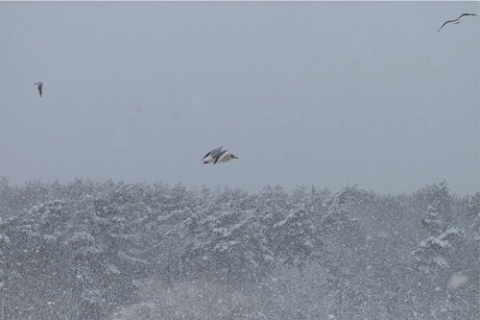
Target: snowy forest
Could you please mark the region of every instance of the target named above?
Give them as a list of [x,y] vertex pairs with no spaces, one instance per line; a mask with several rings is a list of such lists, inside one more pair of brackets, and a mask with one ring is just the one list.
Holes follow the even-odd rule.
[[113,182],[92,182],[80,179],[66,183],[31,181],[22,186],[12,185],[4,178],[0,182],[0,320],[50,319],[94,320],[225,319],[323,319],[327,320],[342,319],[479,319],[479,260],[480,194],[458,196],[451,192],[445,182],[430,185],[409,194],[385,195],[350,186],[335,192],[302,185],[288,192],[279,186],[267,186],[257,193],[227,188],[188,188],[180,184],[175,185]]

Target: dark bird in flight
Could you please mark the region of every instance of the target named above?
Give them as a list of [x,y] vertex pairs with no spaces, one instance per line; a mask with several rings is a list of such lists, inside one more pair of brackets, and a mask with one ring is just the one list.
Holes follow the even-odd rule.
[[437,33],[447,24],[450,23],[459,24],[461,22],[460,19],[465,16],[476,16],[476,14],[470,13],[463,13],[456,19],[452,20],[448,20],[445,22],[443,24],[438,30]]
[[43,82],[37,82],[33,84],[36,85],[39,93],[40,97],[42,97],[42,94]]

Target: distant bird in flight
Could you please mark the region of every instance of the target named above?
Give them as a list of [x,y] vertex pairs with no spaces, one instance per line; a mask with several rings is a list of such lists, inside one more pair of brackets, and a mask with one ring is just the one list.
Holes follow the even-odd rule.
[[456,19],[452,20],[448,20],[445,22],[443,24],[438,30],[437,33],[447,24],[450,23],[459,24],[461,22],[460,19],[465,16],[476,16],[476,14],[470,13],[463,13]]
[[36,85],[39,93],[40,97],[42,97],[42,94],[43,82],[37,82],[33,84]]
[[[221,146],[217,148],[212,150],[205,155],[202,159],[204,164],[212,163],[212,161],[214,165],[218,162],[227,162],[233,159],[237,159],[239,158],[234,155],[228,152],[228,150],[223,150],[223,146]],[[211,157],[207,160],[204,160],[209,157]]]

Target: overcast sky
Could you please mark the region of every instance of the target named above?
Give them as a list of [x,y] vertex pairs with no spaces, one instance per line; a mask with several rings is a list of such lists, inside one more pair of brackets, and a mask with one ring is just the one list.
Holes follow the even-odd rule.
[[[479,190],[480,17],[463,17],[461,24],[448,24],[437,34],[442,23],[465,12],[479,13],[479,1],[469,2],[125,2],[0,2],[0,174],[16,185],[36,178],[48,182],[87,178],[94,181],[163,182],[173,185],[244,188],[253,192],[269,184],[289,188],[302,184],[335,190],[355,183],[361,188],[387,193],[411,192],[430,184],[446,180],[454,193],[471,194]],[[209,151],[222,144],[240,159],[217,165],[204,165],[200,159]],[[46,82],[41,99],[33,82]]]

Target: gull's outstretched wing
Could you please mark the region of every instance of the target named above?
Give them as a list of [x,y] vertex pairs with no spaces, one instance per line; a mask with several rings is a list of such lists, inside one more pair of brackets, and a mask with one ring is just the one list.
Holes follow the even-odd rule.
[[443,23],[441,27],[437,30],[437,34],[446,24],[454,22],[456,20],[447,20],[447,21]]
[[465,16],[476,16],[476,14],[470,13],[464,13],[460,15],[457,19],[457,20]]
[[220,152],[216,155],[211,157],[215,158],[214,165],[226,154],[228,150],[224,150]]
[[207,153],[202,159],[202,160],[209,156],[214,157],[219,153],[222,151],[223,146],[221,146],[219,147],[214,149]]

